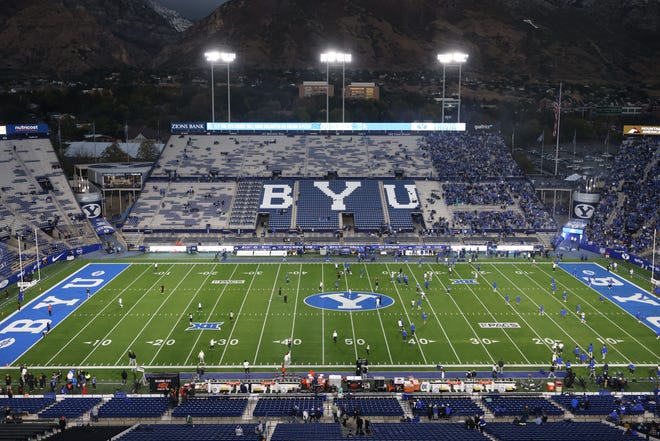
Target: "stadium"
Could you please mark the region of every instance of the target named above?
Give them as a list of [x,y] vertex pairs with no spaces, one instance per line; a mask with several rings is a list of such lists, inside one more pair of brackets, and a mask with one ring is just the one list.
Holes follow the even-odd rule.
[[92,164],[79,168],[73,181],[64,174],[46,124],[8,124],[0,127],[0,236],[2,307],[0,360],[7,377],[0,401],[10,422],[1,439],[197,439],[342,440],[355,435],[377,440],[627,439],[652,430],[660,409],[660,309],[655,245],[659,205],[660,145],[658,138],[628,131],[598,187],[583,179],[559,189],[522,172],[498,130],[457,123],[258,123],[171,122],[170,135],[153,163]]

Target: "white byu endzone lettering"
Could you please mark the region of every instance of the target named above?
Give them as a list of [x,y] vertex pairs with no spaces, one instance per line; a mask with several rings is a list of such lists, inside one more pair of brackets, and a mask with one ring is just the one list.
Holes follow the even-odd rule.
[[3,334],[11,332],[19,332],[36,334],[40,334],[47,328],[48,324],[51,320],[47,319],[40,319],[36,320],[26,319],[20,319],[10,323],[4,328],[0,330],[0,334]]

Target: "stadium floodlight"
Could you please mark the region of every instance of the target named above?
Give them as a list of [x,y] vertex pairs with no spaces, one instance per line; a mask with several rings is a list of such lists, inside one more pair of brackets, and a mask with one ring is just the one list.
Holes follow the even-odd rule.
[[445,78],[446,66],[458,64],[459,68],[458,97],[458,107],[457,122],[460,123],[461,92],[461,84],[462,64],[466,62],[469,55],[461,52],[449,52],[438,54],[437,57],[438,61],[442,64],[443,68],[442,110],[442,121],[444,124],[445,98]]
[[211,63],[211,95],[212,117],[212,122],[215,122],[214,86],[214,64],[219,61],[227,65],[227,90],[228,110],[227,108],[228,116],[228,122],[231,122],[231,115],[230,82],[230,63],[236,59],[236,53],[220,52],[215,50],[207,52],[204,54],[207,61]]
[[220,51],[209,51],[204,54],[205,57],[208,63],[209,61],[211,65],[211,102],[212,118],[212,122],[215,122],[215,115],[214,92],[214,65],[220,58]]
[[322,63],[326,63],[326,122],[329,123],[329,63],[342,63],[342,122],[345,122],[345,64],[352,62],[352,54],[333,51],[328,51],[320,55],[320,59]]

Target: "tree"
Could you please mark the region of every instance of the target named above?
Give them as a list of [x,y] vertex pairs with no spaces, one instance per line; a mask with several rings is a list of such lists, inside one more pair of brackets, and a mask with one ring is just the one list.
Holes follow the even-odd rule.
[[138,150],[136,159],[144,161],[153,162],[158,158],[159,153],[158,149],[155,144],[153,140],[146,140],[142,141]]
[[122,150],[116,142],[107,147],[103,152],[99,158],[101,162],[124,162],[129,159],[127,154]]

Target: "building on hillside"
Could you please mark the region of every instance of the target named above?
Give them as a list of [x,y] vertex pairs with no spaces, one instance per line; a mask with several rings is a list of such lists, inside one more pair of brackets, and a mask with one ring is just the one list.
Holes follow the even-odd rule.
[[345,98],[358,99],[379,100],[379,87],[373,82],[355,82],[348,85],[345,90]]
[[299,98],[305,98],[317,95],[325,95],[327,90],[329,96],[332,97],[334,96],[334,87],[331,83],[329,86],[325,81],[305,81],[300,85],[298,86],[299,90]]

